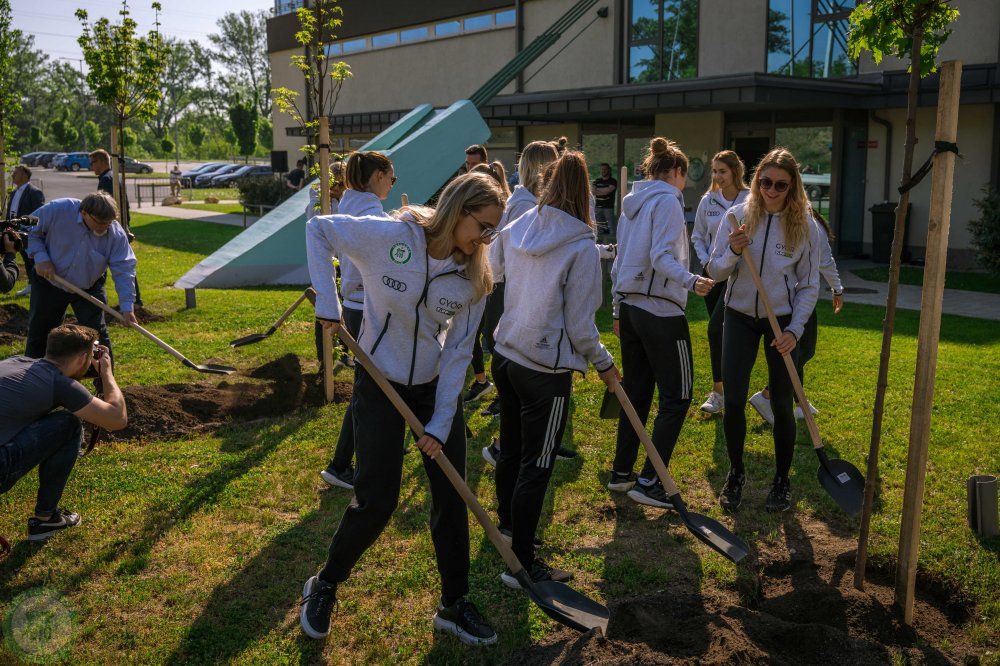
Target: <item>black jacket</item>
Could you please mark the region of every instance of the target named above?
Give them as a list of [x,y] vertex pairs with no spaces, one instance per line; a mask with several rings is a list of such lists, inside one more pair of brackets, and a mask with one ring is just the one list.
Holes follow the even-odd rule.
[[[109,168],[100,175],[98,181],[98,190],[105,192],[114,198],[112,170]],[[126,225],[130,222],[129,202],[126,193],[125,198],[125,209],[123,217]]]
[[16,254],[12,253],[4,253],[2,261],[2,266],[0,266],[0,293],[7,293],[12,289],[19,275],[19,269],[16,260]]
[[45,203],[45,198],[42,191],[28,182],[22,194],[16,211],[11,211],[10,206],[13,202],[13,194],[8,201],[5,219],[9,219],[13,217],[19,217],[31,214]]

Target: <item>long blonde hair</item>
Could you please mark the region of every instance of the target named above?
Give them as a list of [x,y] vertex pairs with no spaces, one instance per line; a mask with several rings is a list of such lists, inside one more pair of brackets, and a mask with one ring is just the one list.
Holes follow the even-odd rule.
[[[719,161],[728,167],[732,174],[734,184],[737,188],[738,192],[747,189],[745,181],[745,166],[738,154],[731,150],[722,150],[712,157],[712,163]],[[722,189],[713,178],[706,194],[719,191]]]
[[544,141],[535,141],[528,144],[522,152],[518,164],[518,176],[520,184],[538,198],[544,186],[544,177],[547,167],[558,159],[559,155],[552,142]]
[[481,163],[474,166],[470,173],[483,173],[494,178],[506,198],[509,198],[511,193],[507,181],[506,172],[502,162],[497,160],[491,163]]
[[451,249],[453,259],[465,268],[465,272],[473,287],[475,302],[493,290],[493,277],[488,258],[486,245],[478,244],[472,255],[467,255],[454,246],[454,234],[456,226],[463,215],[475,212],[487,206],[498,206],[502,212],[506,204],[506,199],[497,183],[491,176],[480,173],[469,173],[453,179],[445,188],[439,198],[436,210],[421,206],[408,206],[400,209],[400,215],[409,214],[415,222],[424,228],[427,240],[428,252],[433,255]]
[[791,152],[782,147],[775,147],[763,157],[757,165],[746,202],[746,215],[747,235],[752,237],[756,228],[767,216],[759,183],[762,174],[766,169],[774,167],[785,171],[790,177],[790,183],[781,217],[785,242],[793,246],[797,246],[809,238],[809,203],[804,190],[798,164]]
[[545,188],[539,200],[538,207],[549,206],[561,210],[582,221],[594,229],[594,224],[590,214],[590,181],[586,161],[582,153],[574,151],[566,151],[550,169]]

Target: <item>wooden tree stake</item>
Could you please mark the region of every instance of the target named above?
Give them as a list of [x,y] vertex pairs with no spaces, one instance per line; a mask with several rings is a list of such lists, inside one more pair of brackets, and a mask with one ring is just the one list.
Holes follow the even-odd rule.
[[[912,625],[915,584],[917,571],[923,495],[927,461],[940,327],[952,201],[955,153],[943,152],[936,156],[933,167],[924,277],[922,292],[912,411],[895,591],[895,601],[902,607],[905,624]],[[936,135],[934,140],[953,143],[957,140],[958,119],[962,65],[960,61],[948,61],[941,65]]]
[[[320,209],[322,215],[329,215],[331,211],[331,196],[329,183],[330,175],[330,144],[329,121],[326,116],[320,116],[319,121],[319,146],[320,182]],[[333,401],[335,392],[333,369],[332,336],[327,330],[323,330],[322,340],[324,373],[323,378],[324,391],[327,402]]]

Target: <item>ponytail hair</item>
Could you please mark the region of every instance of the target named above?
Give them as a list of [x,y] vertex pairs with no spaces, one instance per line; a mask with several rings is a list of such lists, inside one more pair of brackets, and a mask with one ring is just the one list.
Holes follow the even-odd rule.
[[566,136],[562,136],[555,140],[550,142],[552,146],[556,149],[558,156],[562,156],[566,150],[568,145],[568,140]]
[[651,180],[658,178],[660,174],[678,168],[686,175],[688,170],[688,159],[675,142],[661,137],[655,137],[650,141],[646,157],[641,166],[646,179]]
[[574,151],[567,151],[551,167],[545,188],[539,200],[539,207],[548,206],[559,209],[582,221],[593,229],[594,223],[590,215],[590,181],[586,161],[582,153]]
[[522,152],[518,164],[518,173],[520,184],[537,198],[541,193],[545,182],[544,178],[547,167],[556,161],[559,157],[557,149],[552,142],[540,141],[535,141],[528,144]]
[[[718,161],[726,165],[732,173],[734,185],[741,191],[748,189],[745,180],[745,166],[738,154],[731,150],[722,150],[712,157],[712,162]],[[713,178],[708,193],[718,191],[721,189]]]
[[344,169],[344,178],[346,186],[350,189],[362,192],[368,191],[368,184],[371,178],[377,171],[388,172],[393,166],[391,160],[381,153],[373,151],[369,152],[352,152],[349,157]]
[[510,197],[510,191],[504,166],[499,160],[489,163],[482,163],[475,166],[469,173],[483,173],[492,177],[497,183],[504,195],[505,199]]

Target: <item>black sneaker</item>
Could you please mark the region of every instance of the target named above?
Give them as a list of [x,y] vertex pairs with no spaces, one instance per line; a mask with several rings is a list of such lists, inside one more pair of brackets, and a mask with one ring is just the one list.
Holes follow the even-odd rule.
[[331,486],[353,490],[355,471],[353,465],[349,465],[343,469],[338,469],[332,461],[320,474],[322,479]]
[[29,541],[42,541],[46,540],[61,530],[79,525],[81,521],[80,514],[67,511],[58,507],[46,521],[35,517],[29,518],[28,523],[28,537]]
[[636,484],[637,475],[633,472],[623,473],[612,471],[610,479],[606,487],[609,490],[619,492],[625,492],[631,489]]
[[628,497],[637,503],[664,509],[673,509],[674,507],[667,495],[661,483],[658,480],[651,484],[636,483],[634,487],[628,491]]
[[[537,557],[528,569],[528,573],[532,581],[537,583],[545,581],[566,582],[573,579],[573,573],[552,567]],[[521,585],[515,576],[508,570],[502,573],[500,577],[504,584],[513,589],[521,589]]]
[[492,466],[496,467],[498,459],[500,455],[500,450],[496,445],[497,441],[495,438],[492,443],[482,449],[482,455],[485,461]]
[[746,483],[746,477],[745,473],[737,474],[731,469],[728,474],[724,487],[719,497],[720,505],[725,509],[730,510],[734,510],[738,508],[741,502],[743,489]]
[[501,412],[501,403],[499,397],[492,400],[480,413],[481,416],[487,417],[498,416]]
[[327,582],[313,575],[305,584],[303,591],[303,598],[300,604],[300,623],[303,630],[310,638],[319,639],[326,637],[329,632],[330,616],[336,603],[336,585]]
[[765,507],[766,511],[773,512],[780,512],[789,509],[791,505],[791,500],[790,483],[788,478],[775,477],[771,488],[766,499]]
[[578,456],[578,454],[576,451],[560,446],[556,452],[556,460],[563,460],[572,459]]
[[[501,537],[508,545],[512,545],[512,531],[507,528],[500,528],[499,530]],[[537,548],[542,546],[543,542],[537,536],[533,538],[533,545]]]
[[453,634],[459,638],[463,643],[476,646],[491,645],[497,641],[497,634],[478,611],[474,604],[462,598],[450,606],[446,607],[440,604],[433,618],[433,626],[437,630]]
[[462,400],[467,403],[481,399],[494,389],[494,385],[488,380],[482,382],[474,381],[465,394]]

